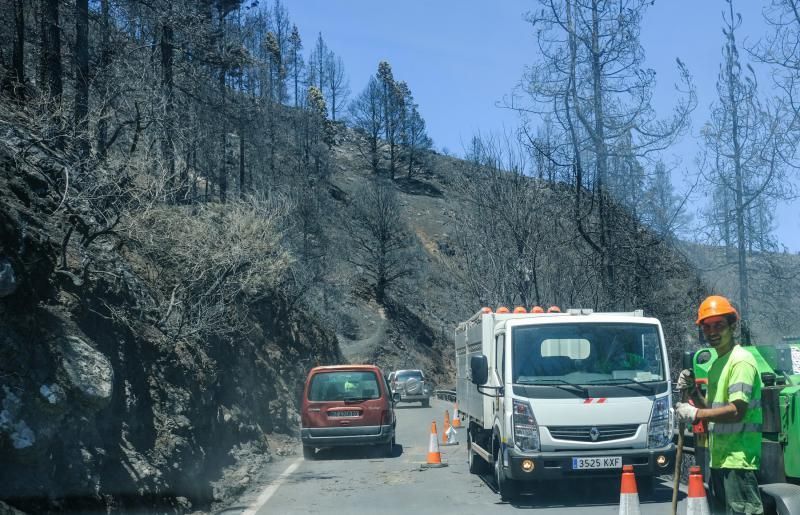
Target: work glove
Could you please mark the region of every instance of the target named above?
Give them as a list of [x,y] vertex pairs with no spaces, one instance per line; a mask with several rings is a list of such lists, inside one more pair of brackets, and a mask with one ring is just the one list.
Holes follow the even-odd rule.
[[683,369],[679,375],[676,386],[678,390],[682,391],[686,391],[688,393],[692,392],[695,388],[695,379],[694,375],[692,371],[688,369]]
[[696,416],[699,409],[688,403],[679,402],[675,406],[675,413],[679,423],[692,424],[695,422]]

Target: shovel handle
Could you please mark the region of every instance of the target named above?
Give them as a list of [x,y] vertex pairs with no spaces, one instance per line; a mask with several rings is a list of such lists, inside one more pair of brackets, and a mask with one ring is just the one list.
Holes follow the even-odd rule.
[[[675,461],[675,465],[673,485],[672,504],[672,515],[677,515],[677,501],[680,481],[683,452],[684,438],[685,424],[681,421],[678,428],[678,437]],[[681,393],[681,402],[687,402],[688,398],[688,392],[684,390]]]

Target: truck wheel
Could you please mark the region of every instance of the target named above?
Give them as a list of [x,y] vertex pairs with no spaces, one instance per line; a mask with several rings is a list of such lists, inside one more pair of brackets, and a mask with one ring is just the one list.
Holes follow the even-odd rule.
[[314,460],[315,458],[315,449],[313,446],[309,446],[303,445],[303,456],[305,460]]
[[469,472],[473,474],[481,475],[489,472],[488,463],[472,449],[472,432],[468,430],[467,439],[467,446],[468,456]]
[[501,452],[498,452],[498,454],[495,458],[494,471],[496,485],[502,502],[509,502],[515,499],[518,493],[518,486],[514,480],[509,479],[504,477],[502,466],[502,461],[503,457]]
[[425,408],[430,407],[430,399],[426,399],[421,401],[421,406]]

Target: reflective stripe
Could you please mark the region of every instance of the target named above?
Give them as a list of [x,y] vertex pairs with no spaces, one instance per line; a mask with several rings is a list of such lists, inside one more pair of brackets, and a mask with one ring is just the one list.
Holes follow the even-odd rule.
[[[748,404],[748,410],[757,409],[761,408],[761,399],[752,399]],[[726,406],[732,402],[713,402],[711,405],[712,408],[717,408]]]
[[741,383],[736,383],[729,386],[727,391],[729,396],[730,395],[737,392],[742,392],[748,395],[752,394],[753,387],[751,384],[740,382]]
[[744,423],[723,423],[715,422],[710,427],[710,432],[718,434],[727,434],[747,432],[762,432],[762,424]]

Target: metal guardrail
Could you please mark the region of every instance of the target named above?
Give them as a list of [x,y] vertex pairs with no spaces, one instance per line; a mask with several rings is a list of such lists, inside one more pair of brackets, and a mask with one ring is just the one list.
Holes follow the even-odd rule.
[[456,398],[456,393],[454,390],[450,390],[436,389],[433,393],[438,399],[447,401],[451,402],[455,402]]

